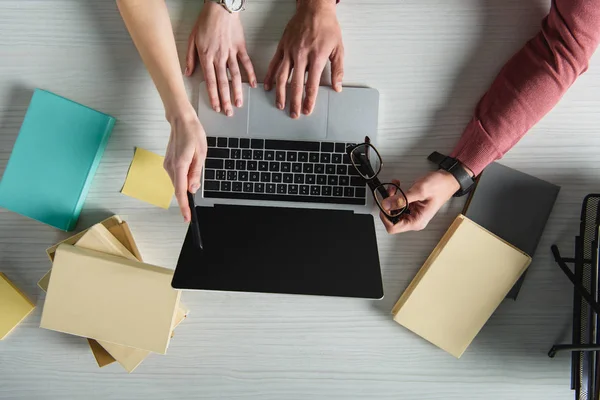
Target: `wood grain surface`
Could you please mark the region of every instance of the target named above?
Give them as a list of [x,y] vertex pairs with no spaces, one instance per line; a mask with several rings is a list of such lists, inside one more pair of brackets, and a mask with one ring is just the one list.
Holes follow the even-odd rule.
[[[116,363],[99,370],[85,340],[38,328],[44,295],[35,284],[51,266],[44,249],[67,236],[52,228],[0,209],[0,268],[39,305],[36,311],[0,345],[0,399],[403,399],[571,399],[569,355],[561,353],[553,360],[545,355],[552,344],[570,340],[572,286],[551,259],[550,244],[557,243],[566,255],[571,254],[582,199],[587,193],[600,191],[600,56],[596,54],[587,73],[579,79],[557,107],[506,156],[502,163],[563,186],[517,302],[505,301],[459,361],[391,321],[390,310],[462,206],[465,199],[453,199],[424,231],[389,237],[378,222],[377,227],[386,296],[381,302],[297,296],[187,292],[182,299],[192,312],[176,332],[166,356],[152,355],[130,376]],[[0,0],[0,175],[4,170],[34,87],[41,87],[115,116],[118,120],[90,191],[77,230],[81,230],[115,213],[128,222],[146,262],[174,268],[186,228],[173,201],[170,210],[159,209],[119,193],[136,145],[163,154],[170,134],[160,99],[124,27],[113,0]],[[505,61],[537,31],[550,1],[526,0],[343,0],[337,8],[345,42],[345,84],[370,86],[380,90],[379,147],[385,161],[384,178],[398,177],[405,187],[431,168],[425,158],[432,150],[449,151],[456,142],[475,105]],[[242,15],[249,50],[259,77],[263,77],[282,32],[295,7],[294,0],[252,0]],[[203,1],[168,1],[181,57],[185,52],[187,38]],[[204,87],[199,72],[185,82],[193,100]]]

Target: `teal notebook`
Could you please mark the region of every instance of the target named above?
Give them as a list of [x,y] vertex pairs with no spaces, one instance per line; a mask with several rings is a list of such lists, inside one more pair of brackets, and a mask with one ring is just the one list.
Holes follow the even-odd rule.
[[87,194],[115,122],[115,118],[46,91],[37,88],[34,93],[0,184],[0,206],[12,211],[66,231],[74,230]]

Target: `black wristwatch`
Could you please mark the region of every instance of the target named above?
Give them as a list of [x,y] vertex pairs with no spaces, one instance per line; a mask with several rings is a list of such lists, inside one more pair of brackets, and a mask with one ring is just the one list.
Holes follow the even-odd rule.
[[452,174],[459,184],[460,188],[454,195],[454,197],[459,197],[469,193],[472,189],[475,181],[469,174],[457,159],[447,156],[435,151],[428,156],[428,160],[438,165],[440,169],[444,170]]

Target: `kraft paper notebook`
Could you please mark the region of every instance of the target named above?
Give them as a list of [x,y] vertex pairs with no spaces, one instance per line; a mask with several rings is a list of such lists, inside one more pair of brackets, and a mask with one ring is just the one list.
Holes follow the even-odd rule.
[[395,321],[437,346],[458,358],[460,357],[530,263],[531,259],[527,254],[499,238],[462,215],[459,215],[452,224],[396,304],[392,312]]
[[44,328],[158,353],[165,354],[168,346],[181,292],[172,289],[170,285],[173,273],[171,270],[65,244],[61,244],[56,250],[53,267],[40,326]]
[[115,118],[44,90],[36,89],[32,98],[0,184],[0,206],[20,214],[66,231],[74,229],[92,181],[101,159],[115,122]]
[[[89,248],[96,247],[96,250],[116,255],[122,254],[128,259],[133,252],[139,255],[135,257],[138,261],[142,260],[126,222],[122,221],[119,217],[115,215],[72,237],[60,243],[67,243]],[[117,360],[128,372],[132,372],[151,352],[135,349],[106,342],[99,343],[93,339],[87,339],[99,367],[103,367]],[[180,301],[173,329],[183,322],[189,312]],[[37,284],[42,289],[46,292],[51,270]],[[49,256],[53,260],[54,253],[58,245],[47,249]],[[106,243],[105,247],[92,242],[91,238],[100,238],[100,243]],[[121,244],[127,248],[122,249],[117,243]],[[87,234],[93,230],[91,237]]]
[[[125,246],[127,250],[133,254],[138,261],[143,261],[132,234],[126,222],[122,221],[120,217],[116,215],[114,215],[100,222],[119,242]],[[74,235],[51,247],[46,250],[47,254],[52,262],[54,259],[54,254],[57,248],[61,244],[69,244],[74,245],[84,234],[88,232],[89,229]],[[51,273],[51,269],[38,281],[38,285],[42,290],[47,291],[47,289]]]
[[87,340],[90,348],[99,367],[101,368],[113,363],[116,361],[96,340],[87,338]]
[[20,323],[32,312],[35,306],[27,297],[24,293],[17,288],[4,274],[0,272],[0,340],[2,340]]
[[[98,223],[109,230],[110,233],[133,254],[134,254],[139,261],[143,261],[132,235],[126,222],[122,221],[119,216],[114,215]],[[96,340],[87,338],[91,350],[98,365],[101,368],[116,361]],[[51,261],[53,261],[55,252],[58,245],[63,243],[74,244],[90,229],[88,229],[66,239],[58,244],[51,247],[46,250]],[[37,285],[45,292],[47,291],[51,270],[40,279]]]
[[[134,371],[151,353],[150,351],[142,350],[101,341],[99,341],[103,348],[113,357],[114,357],[125,370],[130,373]],[[174,329],[186,318],[187,310],[180,305],[177,311],[174,323],[172,329]],[[174,332],[172,330],[171,337],[173,337]]]
[[[532,176],[497,163],[491,163],[482,173],[479,177],[475,188],[469,195],[463,214],[470,219],[523,251],[534,258],[537,247],[560,190],[560,187]],[[506,298],[516,299],[526,274],[525,272],[508,294]]]
[[[137,260],[110,232],[103,224],[96,224],[89,229],[77,242],[75,246],[118,256],[132,260]],[[97,342],[121,365],[129,372],[133,372],[150,353],[149,351],[137,349],[103,341]],[[185,318],[187,311],[179,304],[172,329],[179,325]]]

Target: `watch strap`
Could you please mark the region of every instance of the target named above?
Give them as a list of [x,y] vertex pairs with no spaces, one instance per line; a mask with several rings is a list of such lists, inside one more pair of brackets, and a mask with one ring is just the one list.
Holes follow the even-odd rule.
[[428,160],[436,164],[440,168],[452,174],[458,182],[461,188],[453,195],[456,197],[462,196],[470,192],[474,185],[475,181],[460,163],[457,159],[444,155],[436,151],[435,151],[428,156]]

